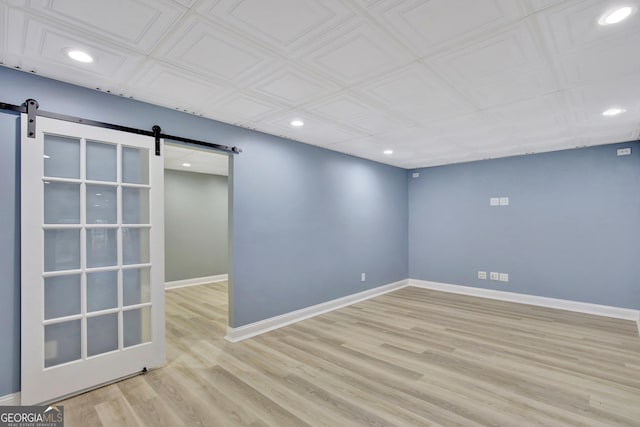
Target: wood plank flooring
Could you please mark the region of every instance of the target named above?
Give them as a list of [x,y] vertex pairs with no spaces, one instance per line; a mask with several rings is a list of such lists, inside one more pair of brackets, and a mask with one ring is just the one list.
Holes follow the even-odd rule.
[[66,426],[430,426],[640,426],[640,338],[634,322],[444,293],[410,287],[234,344],[224,341],[227,313],[226,283],[221,283],[167,291],[167,365],[163,368],[60,402],[65,408]]

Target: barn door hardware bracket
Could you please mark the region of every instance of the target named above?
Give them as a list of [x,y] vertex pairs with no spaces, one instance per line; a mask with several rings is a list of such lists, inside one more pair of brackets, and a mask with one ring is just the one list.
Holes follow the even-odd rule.
[[161,153],[160,143],[161,133],[161,127],[157,125],[152,126],[153,134],[153,135],[155,139],[155,155],[160,157]]
[[33,99],[27,99],[25,102],[26,107],[26,111],[28,119],[27,128],[28,138],[35,138],[36,132],[36,122],[37,110],[39,106],[38,102]]

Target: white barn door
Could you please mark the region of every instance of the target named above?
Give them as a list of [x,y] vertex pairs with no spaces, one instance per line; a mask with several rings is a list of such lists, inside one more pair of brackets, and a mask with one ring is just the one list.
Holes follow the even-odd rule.
[[148,368],[161,366],[165,361],[164,299],[163,159],[155,154],[154,138],[97,127],[38,117],[36,138],[27,138],[27,116],[23,113],[21,152],[21,255],[22,377],[21,392],[22,404],[44,403],[107,383]]

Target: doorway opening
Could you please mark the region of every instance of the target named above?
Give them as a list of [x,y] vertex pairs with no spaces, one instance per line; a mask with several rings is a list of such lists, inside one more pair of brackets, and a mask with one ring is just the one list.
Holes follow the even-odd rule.
[[229,246],[229,184],[230,156],[219,152],[197,147],[165,143],[164,149],[165,169],[165,263],[167,366],[171,366],[177,359],[190,356],[198,347],[224,341],[228,320],[228,276],[230,267]]

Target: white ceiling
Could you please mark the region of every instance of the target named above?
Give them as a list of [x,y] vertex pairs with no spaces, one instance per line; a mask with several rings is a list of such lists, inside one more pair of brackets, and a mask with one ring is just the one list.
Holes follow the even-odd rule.
[[[108,0],[0,0],[0,61],[4,65],[219,120],[405,168],[427,166],[633,140],[640,136],[640,12],[617,25],[598,26],[597,19],[618,4],[639,6],[640,0]],[[83,48],[97,59],[91,65],[74,62],[64,54],[68,48]],[[601,113],[611,106],[624,106],[626,114],[604,118]],[[293,118],[300,118],[307,124],[299,130],[288,125]],[[393,155],[383,155],[384,149],[394,149]]]
[[228,176],[228,156],[208,150],[202,150],[195,148],[186,148],[181,146],[165,144],[164,147],[164,159],[165,169],[180,170],[180,171],[220,175]]

